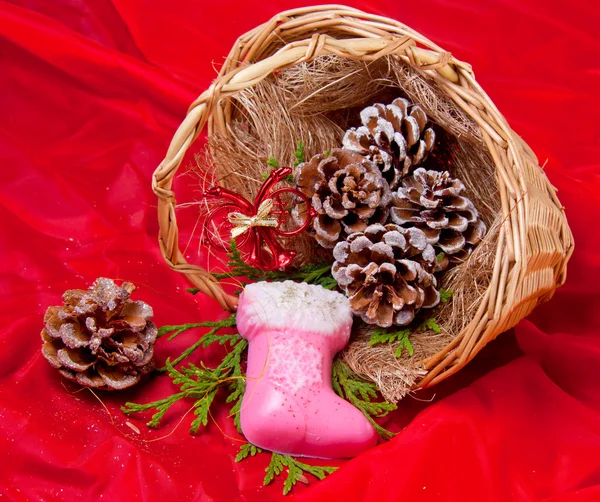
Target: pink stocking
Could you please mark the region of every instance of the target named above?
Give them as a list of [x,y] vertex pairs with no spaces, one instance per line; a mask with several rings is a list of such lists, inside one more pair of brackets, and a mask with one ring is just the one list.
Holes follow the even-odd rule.
[[237,324],[240,334],[249,341],[249,347],[246,389],[241,409],[241,423],[244,434],[251,443],[268,450],[292,455],[325,458],[344,458],[354,456],[376,444],[377,436],[372,426],[360,411],[334,393],[331,386],[331,369],[334,355],[347,344],[352,324],[352,315],[345,296],[316,286],[287,281],[276,283],[262,282],[248,285],[241,296],[237,316]]

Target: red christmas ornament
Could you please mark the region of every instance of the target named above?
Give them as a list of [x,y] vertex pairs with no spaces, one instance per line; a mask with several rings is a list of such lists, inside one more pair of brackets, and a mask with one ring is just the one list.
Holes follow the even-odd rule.
[[[307,197],[297,189],[292,187],[274,188],[292,172],[291,168],[284,167],[273,170],[261,187],[253,204],[239,194],[220,186],[211,187],[204,193],[204,197],[218,198],[223,201],[210,210],[205,220],[203,233],[209,245],[222,251],[228,251],[231,238],[236,241],[236,247],[241,250],[244,261],[253,267],[264,270],[273,270],[287,266],[293,259],[296,253],[285,249],[278,240],[278,236],[285,237],[292,237],[306,230],[314,216],[314,211]],[[290,218],[292,210],[303,205],[305,209],[296,211],[301,217]]]

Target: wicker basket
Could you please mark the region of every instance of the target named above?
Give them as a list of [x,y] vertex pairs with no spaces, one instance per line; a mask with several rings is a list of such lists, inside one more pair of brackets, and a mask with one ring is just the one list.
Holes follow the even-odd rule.
[[206,294],[216,299],[226,309],[234,310],[237,298],[230,296],[207,271],[186,262],[179,248],[172,181],[189,146],[207,125],[209,134],[228,135],[228,124],[232,116],[231,96],[244,89],[254,85],[273,73],[327,54],[368,61],[391,55],[402,59],[419,71],[427,74],[448,97],[476,123],[495,166],[503,217],[498,238],[492,277],[472,320],[443,350],[421,362],[422,376],[415,387],[433,385],[459,370],[487,343],[528,315],[537,304],[550,298],[556,287],[565,282],[567,262],[573,250],[573,239],[561,204],[532,151],[512,129],[476,81],[469,65],[458,60],[418,33],[396,21],[341,6],[328,5],[303,8],[281,13],[238,39],[214,83],[192,104],[185,119],[175,134],[164,160],[153,175],[153,189],[157,196],[160,231],[159,241],[162,254],[171,268],[186,275],[193,284]]

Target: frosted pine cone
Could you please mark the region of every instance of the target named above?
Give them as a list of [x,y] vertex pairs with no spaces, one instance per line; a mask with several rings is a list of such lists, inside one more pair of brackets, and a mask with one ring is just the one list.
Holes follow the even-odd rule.
[[316,241],[325,248],[333,248],[337,242],[344,239],[346,235],[363,230],[371,223],[385,221],[389,213],[388,206],[391,199],[390,191],[378,168],[371,162],[361,156],[342,149],[334,149],[328,156],[316,155],[308,162],[300,164],[296,169],[295,180],[297,187],[309,198],[317,214],[313,222]]
[[374,162],[380,169],[391,188],[395,189],[400,183],[401,178],[423,163],[429,152],[433,149],[435,142],[435,132],[429,125],[427,116],[420,106],[411,104],[405,98],[397,98],[390,105],[376,104],[368,107],[360,112],[362,126],[348,130],[343,139],[343,146],[347,149],[365,156]]
[[421,308],[434,308],[439,302],[440,296],[436,288],[437,282],[432,272],[436,257],[432,246],[428,244],[424,233],[415,228],[404,229],[393,224],[384,225],[375,224],[366,228],[364,232],[355,233],[349,236],[346,241],[338,243],[334,250],[335,261],[332,268],[332,274],[340,287],[346,292],[353,312],[358,315],[367,323],[385,327],[393,325],[405,326],[413,320],[416,312]]
[[84,386],[105,389],[123,389],[137,383],[142,375],[154,369],[153,350],[157,335],[156,326],[150,320],[153,315],[152,307],[141,301],[132,301],[128,298],[136,286],[126,282],[119,288],[111,279],[99,278],[88,291],[80,290],[68,290],[63,295],[64,306],[52,306],[47,309],[44,319],[46,325],[41,334],[43,342],[42,353],[51,365],[59,370],[62,375]]
[[428,171],[420,167],[410,176],[403,179],[402,184],[393,195],[390,216],[393,222],[404,227],[415,227],[421,229],[425,234],[429,243],[444,252],[450,262],[455,263],[464,261],[486,233],[486,226],[479,218],[478,212],[471,200],[461,194],[465,187],[460,180],[451,178],[448,172]]

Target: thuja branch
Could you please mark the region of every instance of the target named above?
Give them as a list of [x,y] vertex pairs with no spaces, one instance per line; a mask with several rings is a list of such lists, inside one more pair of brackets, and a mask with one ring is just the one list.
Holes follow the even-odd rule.
[[321,480],[327,475],[335,471],[337,467],[321,466],[313,466],[299,461],[289,456],[276,453],[272,453],[271,460],[266,470],[266,474],[263,483],[265,486],[269,484],[286,469],[287,475],[284,483],[283,494],[287,495],[295,484],[299,481],[307,482],[308,481],[304,475],[304,472],[310,474]]
[[305,161],[305,149],[302,140],[298,140],[296,144],[296,149],[294,153],[295,160],[294,163],[294,167],[296,167]]
[[178,325],[166,325],[161,327],[158,331],[158,337],[171,333],[168,339],[171,340],[181,333],[190,329],[202,327],[212,327],[216,328],[231,327],[235,325],[235,316],[231,316],[221,321],[207,321],[196,323],[190,323]]
[[[167,360],[166,369],[173,383],[180,386],[180,391],[166,398],[144,404],[140,404],[128,402],[121,408],[125,415],[150,410],[156,410],[148,423],[149,427],[157,427],[168,410],[180,400],[190,398],[195,400],[193,407],[196,418],[191,425],[191,432],[196,432],[201,425],[207,426],[210,408],[219,389],[224,387],[228,393],[226,401],[234,404],[232,410],[236,427],[240,430],[239,417],[239,411],[245,388],[245,383],[242,366],[248,342],[238,334],[216,336],[216,330],[226,326],[215,327],[173,362]],[[177,369],[175,365],[192,347],[207,346],[215,342],[222,345],[228,344],[232,349],[216,368],[208,368],[202,363],[199,367],[193,364]]]
[[384,401],[377,401],[378,395],[375,383],[364,380],[357,375],[338,357],[333,361],[332,385],[335,392],[342,398],[347,400],[362,412],[382,438],[389,439],[395,435],[375,422],[374,418],[379,418],[398,408],[395,404]]
[[[394,353],[395,357],[400,357],[405,349],[411,358],[414,354],[414,348],[410,340],[410,335],[414,333],[423,332],[430,330],[436,333],[441,333],[441,329],[435,316],[436,308],[428,312],[430,317],[416,319],[409,327],[398,330],[387,328],[375,328],[371,334],[369,342],[370,346],[383,343],[399,343]],[[449,301],[452,295],[452,290],[439,289],[440,303],[445,303]]]
[[[321,480],[327,475],[335,471],[338,467],[324,466],[314,466],[299,461],[289,456],[271,452],[267,452],[271,454],[271,460],[265,471],[265,477],[263,483],[265,486],[271,483],[278,476],[286,471],[286,478],[284,482],[283,494],[287,495],[298,482],[309,483],[305,474],[310,474]],[[242,445],[235,459],[237,463],[251,456],[254,456],[263,452],[263,450],[249,443]]]
[[[222,280],[230,277],[245,277],[251,281],[260,281],[267,280],[271,281],[296,280],[307,283],[320,285],[326,289],[333,289],[338,285],[331,275],[331,265],[327,263],[310,264],[302,267],[296,270],[288,271],[270,270],[259,270],[249,265],[243,261],[240,250],[236,246],[235,241],[232,240],[230,244],[230,250],[227,255],[230,272],[221,274],[217,273],[212,275],[218,280]],[[190,292],[195,293],[198,291],[192,288]]]
[[[240,335],[217,335],[219,330],[235,326],[235,316],[233,313],[231,316],[220,321],[209,321],[197,323],[191,323],[179,325],[167,325],[160,328],[158,332],[159,337],[172,333],[167,339],[170,341],[183,332],[192,329],[203,327],[211,327],[213,328],[191,346],[184,351],[174,360],[170,363],[174,367],[190,355],[201,346],[205,348],[215,341],[222,345]],[[166,371],[167,365],[159,370]]]
[[[278,162],[274,157],[270,157],[267,162],[268,163],[266,164],[274,169],[276,169],[280,167]],[[294,177],[290,174],[285,177],[284,180],[285,181],[289,183],[294,184]],[[261,177],[265,180],[269,177],[271,173],[263,173]]]
[[395,352],[395,357],[399,357],[405,348],[411,358],[414,354],[414,349],[409,337],[411,333],[411,329],[407,328],[395,331],[384,328],[376,328],[372,333],[370,337],[369,343],[371,346],[382,343],[391,343],[400,342]]
[[[296,143],[296,149],[294,153],[294,157],[293,166],[296,167],[305,161],[305,149],[302,140],[298,140]],[[274,157],[270,157],[267,161],[267,165],[275,169],[279,168],[280,164]],[[294,184],[294,177],[291,175],[289,175],[284,178],[286,182]],[[263,173],[262,176],[263,179],[267,179],[270,173]]]

